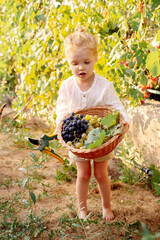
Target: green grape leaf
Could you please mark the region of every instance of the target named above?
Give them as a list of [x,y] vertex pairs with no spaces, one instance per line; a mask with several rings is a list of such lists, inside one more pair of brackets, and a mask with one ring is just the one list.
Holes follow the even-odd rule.
[[151,0],[152,4],[152,11],[158,6],[160,5],[159,1],[155,0]]
[[38,14],[40,15],[36,15],[35,18],[37,21],[41,21],[39,20],[45,21],[45,17],[44,14]]
[[110,113],[101,120],[101,123],[104,127],[109,128],[117,124],[119,113],[119,111],[114,111],[116,112]]
[[159,55],[158,51],[151,51],[148,55],[146,61],[146,66],[148,69],[150,73],[153,77],[155,77],[159,75],[160,75],[160,66],[159,59]]
[[160,195],[160,171],[159,171],[155,169],[154,168],[153,174],[151,179],[151,183],[153,188],[156,192],[156,195]]
[[131,97],[136,100],[139,99],[143,99],[144,95],[142,92],[137,89],[133,88],[131,88],[129,89]]
[[128,77],[132,77],[130,76],[134,77],[135,76],[135,72],[132,70],[128,68],[125,69],[125,73]]
[[98,128],[94,129],[89,132],[87,140],[86,140],[84,145],[86,149],[87,148],[92,148],[97,147],[101,145],[102,145],[103,142],[106,136],[106,134],[105,130],[99,129],[101,128]]
[[137,64],[140,66],[141,65],[145,66],[146,60],[146,54],[140,49],[138,49],[137,51],[136,49],[135,56],[137,60]]
[[160,183],[154,183],[154,188],[156,192],[156,195],[160,195]]
[[160,41],[160,30],[158,30],[157,34],[156,41]]
[[147,85],[148,79],[143,71],[141,75],[140,81],[144,86]]
[[131,23],[133,31],[137,31],[139,27],[140,23],[138,18],[138,21],[133,20],[132,22],[131,20]]
[[143,40],[143,42],[142,40],[139,44],[140,48],[147,48],[148,44],[147,42]]
[[120,128],[121,124],[118,124],[114,126],[106,131],[106,136],[108,137],[112,137],[116,135],[121,133],[122,132]]
[[34,204],[36,203],[36,197],[34,193],[30,191],[30,196]]

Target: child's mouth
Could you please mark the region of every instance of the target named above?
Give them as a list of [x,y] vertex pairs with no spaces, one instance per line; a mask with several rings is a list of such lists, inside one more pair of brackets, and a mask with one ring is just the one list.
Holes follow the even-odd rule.
[[80,73],[79,75],[83,77],[84,75],[85,77],[86,73]]

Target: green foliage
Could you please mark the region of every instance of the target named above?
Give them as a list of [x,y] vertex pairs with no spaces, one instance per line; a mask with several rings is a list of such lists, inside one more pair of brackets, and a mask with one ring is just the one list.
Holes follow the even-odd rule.
[[91,130],[88,135],[87,139],[85,142],[85,148],[94,148],[100,146],[104,142],[106,137],[112,137],[122,132],[121,131],[120,128],[119,130],[120,124],[117,124],[119,112],[117,111],[113,112],[115,113],[111,113],[104,117],[100,122],[102,126],[101,128],[96,128]]
[[121,172],[121,176],[119,178],[122,182],[126,183],[131,185],[131,186],[140,181],[140,177],[142,173],[135,174],[135,170],[134,170],[130,168],[122,162],[123,163],[119,164]]
[[155,194],[158,195],[160,195],[160,171],[157,169],[156,169],[154,165],[150,165],[152,166],[150,168],[153,173],[151,179],[152,188],[155,190]]
[[[24,178],[22,182],[16,180],[16,184],[21,187],[20,192],[8,197],[7,200],[0,201],[0,213],[1,217],[0,230],[0,239],[44,239],[48,233],[48,239],[66,239],[64,238],[73,239],[104,239],[106,238],[116,240],[117,236],[122,236],[121,233],[123,230],[123,235],[122,239],[131,239],[136,234],[141,236],[144,240],[151,239],[155,239],[159,237],[159,233],[153,233],[139,230],[139,222],[129,223],[121,221],[106,222],[102,220],[102,216],[98,211],[94,211],[93,216],[91,212],[89,213],[84,221],[78,217],[76,210],[74,208],[74,203],[75,199],[69,198],[72,202],[67,201],[66,205],[70,211],[69,215],[65,213],[58,218],[55,217],[57,226],[53,230],[48,227],[48,222],[44,221],[48,218],[49,210],[47,213],[43,212],[37,215],[33,209],[37,210],[37,203],[40,198],[48,196],[45,183],[43,185],[43,177],[37,174],[39,169],[43,172],[43,163],[47,160],[46,155],[42,155],[39,157],[33,153],[29,153],[31,159],[24,159],[18,167],[24,174]],[[58,169],[60,173],[60,179],[57,175],[58,184],[64,180],[70,181],[70,179],[76,178],[76,169],[75,165],[69,165],[69,161],[65,160],[65,165]],[[130,145],[125,146],[125,151],[119,152],[124,158],[127,150],[127,155],[134,165],[140,157],[140,153],[135,151],[134,147],[131,142]],[[126,170],[122,171],[122,175],[127,183],[129,183],[133,186],[136,182],[142,180],[139,178],[143,175],[134,171],[133,174],[129,175],[130,171],[126,165]],[[0,186],[12,188],[15,183],[13,179],[6,177],[0,181]],[[34,193],[35,183],[40,183],[43,187],[43,193],[38,196]],[[155,182],[159,179],[158,174],[153,177],[153,182]],[[93,177],[91,189],[95,188],[95,180]],[[27,214],[22,218],[22,212],[27,212]],[[58,211],[59,207],[55,206],[55,211]],[[68,180],[66,176],[68,174],[71,178]],[[150,170],[155,170],[154,165]],[[131,154],[135,158],[131,160]],[[54,142],[54,147],[56,147],[56,142]],[[92,174],[93,172],[93,163],[92,165]],[[20,220],[18,216],[21,216]],[[64,194],[68,194],[64,192]]]
[[[140,82],[146,81],[146,69],[155,75],[159,73],[158,60],[157,56],[153,64],[147,60],[150,58],[148,51],[151,47],[151,42],[154,38],[159,42],[159,31],[160,15],[157,1],[150,0],[145,2],[143,12],[139,11],[136,0],[125,1],[117,0],[113,3],[109,1],[86,1],[72,0],[69,5],[63,1],[51,1],[47,0],[41,1],[37,0],[33,1],[24,0],[20,2],[18,0],[10,1],[6,1],[2,0],[0,4],[1,15],[0,20],[0,31],[1,35],[0,48],[1,55],[0,64],[0,78],[1,80],[0,91],[4,92],[10,89],[16,93],[16,97],[13,103],[14,107],[18,110],[28,101],[28,97],[31,96],[32,100],[28,107],[36,114],[46,117],[49,122],[53,122],[55,118],[55,114],[48,114],[50,109],[55,107],[57,97],[57,93],[62,81],[70,76],[71,72],[65,59],[63,42],[66,36],[75,30],[76,24],[84,25],[88,31],[94,34],[98,37],[99,47],[99,55],[98,62],[96,66],[96,72],[106,77],[113,82],[120,97],[127,96],[133,102],[143,98],[143,94],[136,88]],[[152,47],[158,53],[159,49]]]
[[160,238],[160,232],[158,232],[154,234],[152,234],[146,225],[147,224],[141,223],[142,231],[143,232],[137,231],[139,235],[143,236],[142,237],[141,240],[156,240]]
[[159,56],[159,52],[157,51],[151,51],[148,55],[146,61],[146,66],[149,71],[153,77],[159,76],[160,74],[160,65]]
[[[138,221],[133,223],[127,224],[128,223],[122,221],[118,221],[108,222],[102,223],[102,216],[97,215],[97,216],[93,218],[91,211],[87,216],[85,220],[85,221],[77,217],[72,219],[69,215],[65,214],[61,214],[63,215],[58,219],[59,223],[58,229],[55,232],[55,236],[56,236],[60,239],[70,238],[73,239],[89,239],[87,240],[96,239],[107,239],[105,238],[110,239],[116,240],[117,236],[114,235],[115,231],[120,234],[123,228],[123,237],[120,239],[132,239],[136,237],[141,236],[143,240],[156,239],[159,237],[159,233],[152,234],[144,223],[141,224],[142,228],[142,231],[138,230],[140,229],[140,222]],[[71,211],[75,211],[72,207]]]
[[[125,143],[124,141],[122,146],[121,144],[121,148],[117,148],[117,156],[122,159],[122,163],[119,163],[119,165],[121,173],[120,180],[131,185],[133,185],[140,181],[148,184],[150,183],[152,188],[154,191],[155,195],[159,196],[160,194],[160,171],[153,164],[148,168],[145,161],[143,161],[141,152],[138,151],[135,146],[133,142],[129,139],[127,139],[127,141],[125,137]],[[143,173],[143,169],[145,169],[145,168],[149,170],[151,174],[145,175]]]
[[92,148],[100,146],[103,142],[106,136],[106,134],[105,130],[103,130],[99,128],[94,128],[96,129],[92,129],[89,133],[86,141],[85,142],[85,148]]
[[60,167],[62,168],[60,169],[56,169],[56,174],[55,179],[58,181],[70,181],[68,182],[72,181],[72,179],[76,177],[77,172],[76,165],[74,164],[69,164],[69,161],[66,159],[65,158],[64,165]]
[[30,196],[34,204],[36,203],[36,197],[34,193],[30,191]]
[[[85,220],[81,219],[77,216],[76,218],[71,218],[66,214],[64,214],[58,219],[59,223],[59,228],[57,229],[56,236],[60,238],[65,238],[69,236],[73,238],[71,239],[86,239],[90,240],[95,238],[97,236],[101,236],[102,234],[103,233],[99,232],[98,225],[98,220],[99,222],[101,218],[93,220],[90,219],[91,212],[86,216]],[[71,229],[74,234],[68,234],[68,229]],[[69,210],[75,211],[73,208]],[[93,228],[91,228],[91,223],[92,225]],[[94,228],[93,226],[94,224]]]
[[136,148],[133,141],[126,136],[121,144],[121,147],[118,147],[116,150],[116,155],[123,161],[119,163],[119,168],[121,173],[120,177],[119,177],[122,182],[127,183],[131,185],[135,185],[137,183],[141,181],[144,182],[149,182],[149,180],[147,176],[143,174],[141,167],[139,167],[139,164],[143,165],[144,168],[146,163],[145,163],[142,157],[142,154]]
[[116,124],[116,125],[107,130],[106,131],[106,137],[112,137],[116,135],[121,133],[122,132],[120,128],[121,124]]
[[110,113],[101,120],[101,124],[107,128],[107,129],[111,127],[112,127],[117,123],[118,119],[119,112],[117,111],[113,113]]
[[30,236],[33,239],[37,238],[41,233],[42,235],[46,228],[44,224],[44,215],[43,213],[38,216],[34,212],[29,214],[25,216],[25,219],[21,220],[19,220],[16,216],[17,210],[17,206],[16,208],[14,207],[12,201],[11,203],[7,201],[5,202],[0,202],[0,212],[1,216],[0,229],[0,239],[6,240],[10,239],[14,240],[21,239],[31,239]]

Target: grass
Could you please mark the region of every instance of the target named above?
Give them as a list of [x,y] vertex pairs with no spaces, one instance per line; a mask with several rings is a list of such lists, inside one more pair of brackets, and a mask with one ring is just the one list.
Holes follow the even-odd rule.
[[[22,239],[26,240],[39,239],[51,240],[62,239],[66,240],[75,239],[80,239],[93,240],[98,239],[117,240],[117,236],[119,236],[119,240],[134,239],[153,240],[159,237],[159,233],[152,234],[146,225],[137,221],[131,224],[127,224],[122,221],[106,222],[102,219],[102,215],[98,212],[90,212],[85,221],[82,220],[77,216],[75,208],[75,200],[68,193],[69,202],[66,204],[71,214],[64,213],[58,218],[56,214],[60,209],[57,204],[54,209],[54,211],[49,210],[38,211],[37,207],[37,201],[41,201],[42,197],[46,201],[52,196],[48,192],[52,186],[44,182],[43,176],[37,174],[39,170],[43,172],[44,168],[44,164],[48,161],[48,157],[43,155],[38,156],[32,152],[23,159],[17,168],[23,172],[24,178],[21,180],[5,176],[0,181],[0,188],[6,188],[9,192],[12,187],[17,186],[18,191],[6,197],[1,196],[0,205],[0,240],[16,240]],[[121,176],[121,181],[130,184],[133,188],[136,183],[142,181],[147,183],[148,179],[142,172],[138,170],[136,171],[129,167],[130,166],[124,160],[120,166]],[[76,178],[76,169],[75,165],[69,165],[67,158],[65,161],[65,165],[56,169],[53,182],[57,188],[65,182],[70,182]],[[135,165],[141,158],[141,154],[137,152],[131,142],[128,141],[128,145],[119,150],[119,155],[123,159],[128,159],[130,164]],[[27,148],[25,138],[28,134],[28,130],[21,129],[17,130],[12,129],[12,133],[15,132],[14,139],[16,143],[21,143],[22,140],[24,148]],[[96,185],[95,179],[92,177],[90,184],[90,190],[92,190]],[[55,226],[47,224],[50,217],[54,217]],[[41,193],[37,194],[35,191],[35,186],[42,189]],[[59,149],[60,146],[57,143],[53,143],[55,148]]]
[[[107,223],[103,220],[101,215],[92,216],[91,211],[88,215],[85,220],[80,220],[78,216],[72,217],[67,214],[62,214],[60,218],[57,219],[57,225],[56,229],[48,229],[47,223],[45,220],[45,216],[54,213],[48,212],[43,212],[39,215],[29,210],[27,214],[23,217],[23,221],[16,216],[16,208],[13,203],[9,201],[4,202],[0,202],[0,211],[1,215],[0,232],[0,239],[6,240],[11,239],[15,240],[19,239],[23,239],[27,240],[32,239],[63,239],[67,240],[72,239],[84,239],[89,240],[94,239],[98,239],[117,240],[117,235],[121,236],[119,240],[133,239],[133,236],[136,236],[136,239],[151,240],[156,240],[160,235],[159,233],[152,234],[148,228],[145,224],[140,224],[137,220],[137,222],[131,224],[127,224],[122,221],[109,222]],[[70,211],[73,211],[73,215],[75,215],[75,209],[70,207]],[[48,238],[44,238],[45,235]]]
[[36,239],[37,236],[40,235],[42,236],[44,231],[45,231],[46,226],[45,228],[44,222],[45,222],[43,214],[39,216],[34,213],[36,212],[28,211],[28,212],[22,220],[17,218],[17,207],[19,207],[18,205],[14,206],[14,202],[11,202],[8,201],[4,202],[0,202],[1,224],[0,222],[0,239],[6,240],[10,239],[14,240],[21,239]]

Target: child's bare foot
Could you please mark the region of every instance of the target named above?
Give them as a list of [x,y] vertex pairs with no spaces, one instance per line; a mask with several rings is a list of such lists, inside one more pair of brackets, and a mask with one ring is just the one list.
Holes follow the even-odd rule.
[[114,219],[114,215],[111,209],[109,208],[103,208],[103,219],[107,220],[108,221],[112,221]]
[[87,215],[87,211],[85,210],[80,210],[79,213],[79,218],[81,219],[85,219],[85,218]]

